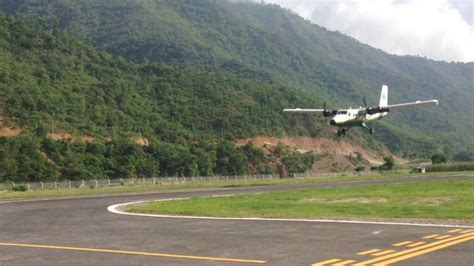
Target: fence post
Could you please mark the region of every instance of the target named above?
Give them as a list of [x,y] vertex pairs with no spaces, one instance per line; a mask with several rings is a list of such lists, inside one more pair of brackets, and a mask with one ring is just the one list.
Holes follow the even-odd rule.
[[57,182],[56,181],[54,182],[55,188],[56,190],[57,188]]
[[80,188],[84,188],[85,184],[84,180],[81,180],[81,184]]
[[152,177],[153,184],[156,185],[155,177]]
[[41,186],[41,190],[45,189],[44,188],[44,186],[43,182],[40,182]]
[[27,182],[27,191],[30,191],[30,184],[31,183]]
[[108,185],[110,188],[111,185],[111,181],[109,177],[108,179]]
[[70,190],[71,188],[71,182],[72,181],[68,180],[68,186]]

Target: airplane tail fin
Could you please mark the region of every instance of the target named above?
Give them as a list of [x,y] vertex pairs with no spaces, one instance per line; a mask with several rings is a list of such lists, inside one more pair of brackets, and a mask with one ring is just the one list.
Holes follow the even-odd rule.
[[380,99],[379,106],[382,107],[388,106],[388,87],[387,85],[383,85],[382,87]]

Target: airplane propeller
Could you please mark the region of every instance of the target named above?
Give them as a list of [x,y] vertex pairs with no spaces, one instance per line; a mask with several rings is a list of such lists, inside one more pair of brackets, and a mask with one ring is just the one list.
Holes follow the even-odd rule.
[[368,106],[367,104],[366,97],[364,97],[363,100],[364,105],[368,114],[371,115],[378,113],[389,112],[389,110],[388,108],[378,107]]

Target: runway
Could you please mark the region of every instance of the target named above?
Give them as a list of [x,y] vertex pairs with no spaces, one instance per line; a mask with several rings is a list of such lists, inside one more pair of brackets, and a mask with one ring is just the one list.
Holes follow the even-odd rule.
[[404,225],[317,222],[279,221],[187,219],[146,217],[122,215],[107,211],[108,206],[125,202],[211,195],[221,195],[291,190],[305,187],[340,186],[350,186],[386,183],[409,182],[424,180],[454,178],[450,177],[414,177],[383,180],[264,186],[257,187],[149,193],[137,195],[106,196],[36,201],[0,202],[0,265],[223,265],[349,265],[361,263],[369,265],[375,264],[418,265],[474,265],[474,229],[465,228],[428,226],[424,227]]

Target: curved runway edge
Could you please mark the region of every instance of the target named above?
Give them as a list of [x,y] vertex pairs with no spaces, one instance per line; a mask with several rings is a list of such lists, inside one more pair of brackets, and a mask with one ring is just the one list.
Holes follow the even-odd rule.
[[[133,202],[129,202],[111,205],[107,207],[107,210],[112,213],[124,215],[159,218],[182,219],[194,219],[215,220],[219,220],[226,221],[224,220],[239,221],[258,221],[281,222],[298,222],[321,223],[333,223],[356,224],[390,225],[405,226],[433,227],[454,228],[474,229],[474,226],[440,224],[400,222],[382,222],[366,220],[355,220],[333,219],[306,219],[284,218],[270,218],[248,217],[220,217],[198,216],[176,215],[133,213],[122,210],[128,206],[142,203],[150,201],[135,201]],[[188,199],[180,197],[182,198],[172,198],[156,200],[151,201],[164,201]]]

